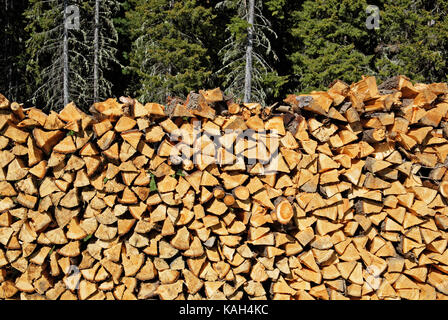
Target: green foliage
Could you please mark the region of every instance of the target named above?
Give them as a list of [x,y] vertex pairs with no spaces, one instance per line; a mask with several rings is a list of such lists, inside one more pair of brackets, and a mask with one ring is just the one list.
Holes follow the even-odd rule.
[[448,51],[448,3],[444,1],[428,1],[398,0],[393,2],[385,2],[381,12],[381,22],[378,40],[376,65],[380,78],[385,78],[395,74],[404,74],[416,81],[426,82],[446,81],[448,70],[447,59]]
[[91,237],[92,239],[93,234],[89,234],[91,235],[87,235],[83,240],[83,242],[87,242]]
[[232,17],[230,23],[227,27],[232,37],[234,37],[236,42],[245,42],[247,39],[247,29],[248,29],[250,25],[247,21],[247,20],[241,18],[241,17],[235,16],[237,17]]
[[[114,67],[122,67],[117,57],[118,53],[117,47],[118,41],[118,32],[115,26],[113,16],[116,15],[120,7],[120,3],[116,0],[100,0],[99,30],[98,35],[98,44],[99,48],[98,57],[98,90],[99,88],[98,97],[99,101],[104,100],[112,95],[113,82],[109,70]],[[89,0],[91,8],[89,11],[89,21],[93,22],[84,27],[89,31],[88,44],[91,49],[89,56],[94,54],[93,47],[94,49],[94,12],[95,0]],[[91,86],[89,93],[90,97],[89,102],[94,102],[93,86]],[[93,57],[89,58],[93,61]]]
[[184,177],[185,175],[184,171],[182,169],[178,169],[176,173],[177,177],[178,176]]
[[[151,101],[165,103],[168,96],[185,97],[190,91],[218,87],[237,100],[243,98],[248,28],[254,29],[253,75],[251,100],[269,104],[280,101],[289,93],[326,89],[329,84],[337,78],[348,82],[358,81],[362,75],[375,75],[379,81],[398,74],[403,74],[418,82],[439,82],[448,80],[448,2],[443,0],[426,1],[422,0],[371,1],[363,0],[255,0],[255,24],[250,26],[247,19],[247,1],[239,0],[101,0],[100,18],[99,99],[114,96],[127,95],[138,98],[143,103]],[[63,0],[16,0],[7,2],[1,16],[0,49],[0,91],[10,99],[25,103],[26,107],[36,106],[46,111],[62,109],[62,16]],[[79,0],[68,3],[78,5],[81,13],[81,31],[69,30],[70,99],[86,111],[93,101],[93,40],[95,0]],[[380,10],[380,29],[370,31],[366,25],[368,4],[376,4]]]
[[271,98],[271,101],[276,98],[282,98],[281,94],[283,86],[288,83],[288,80],[289,76],[281,76],[275,71],[271,71],[273,72],[268,72],[262,77],[261,82],[264,89],[264,94],[265,92],[266,96]]
[[[247,19],[248,13],[247,2],[236,0],[226,0],[219,2],[216,6],[218,10],[222,10],[223,8],[230,9],[232,16],[226,30],[229,36],[226,40],[226,43],[219,52],[222,68],[216,72],[223,76],[222,85],[226,93],[242,101],[244,94],[245,71],[246,65],[246,51],[248,38],[249,26],[253,28],[252,79],[252,89],[251,100],[265,103],[267,99],[278,96],[281,88],[287,81],[287,76],[280,76],[276,70],[272,68],[272,62],[278,60],[276,53],[272,49],[271,42],[277,38],[277,34],[272,30],[270,21],[263,14],[263,2],[259,0],[255,0],[255,14],[254,25],[250,26]],[[271,8],[277,8],[282,5],[274,1],[270,2]]]
[[338,79],[348,82],[360,80],[362,74],[369,74],[374,73],[369,66],[373,56],[364,50],[369,46],[370,36],[365,24],[367,18],[365,10],[368,4],[365,0],[322,0],[312,1],[308,0],[304,2],[302,9],[293,13],[294,27],[291,32],[296,44],[295,51],[290,56],[294,73],[299,77],[300,86],[298,91],[307,92],[313,90],[326,88],[333,80]]
[[[30,0],[28,7],[24,14],[26,24],[25,31],[29,34],[26,41],[27,73],[28,78],[33,80],[29,86],[32,93],[32,102],[46,109],[53,109],[60,110],[63,106],[63,62],[62,54],[63,50],[63,0],[40,1],[36,0]],[[69,62],[69,89],[70,99],[83,109],[87,109],[93,101],[93,41],[95,0],[86,0],[77,3],[80,13],[80,30],[68,30]],[[118,2],[114,0],[102,0],[100,10],[98,67],[99,65],[99,97],[104,98],[112,94],[112,83],[107,71],[113,64],[120,66],[115,56],[117,52],[115,48],[118,41],[118,36],[113,24],[112,17],[118,6]]]
[[434,82],[447,81],[447,73],[448,5],[445,1],[400,0],[394,1],[382,1],[378,4],[380,11],[380,28],[369,30],[365,24],[367,17],[365,10],[368,4],[366,0],[317,0],[319,1],[305,1],[301,10],[297,10],[292,14],[295,25],[291,33],[297,44],[290,57],[295,75],[299,78],[299,91],[306,92],[318,89],[325,89],[328,84],[338,78],[347,82],[358,81],[362,75],[374,75],[381,81],[398,74],[406,75],[415,81]]
[[2,48],[0,51],[0,81],[0,91],[12,100],[17,101],[27,95],[28,89],[26,85],[25,76],[26,61],[25,52],[25,44],[23,40],[26,36],[24,20],[22,19],[22,15],[27,5],[27,0],[15,0],[3,2],[2,6],[2,13],[0,19],[0,44]]
[[48,256],[52,256],[51,255],[54,251],[56,246],[54,244],[48,254]]
[[[27,65],[27,72],[30,79],[34,79],[30,86],[32,93],[32,102],[41,106],[46,110],[52,109],[59,110],[63,108],[63,55],[63,0],[50,0],[46,1],[30,0],[28,8],[24,13],[27,24],[25,30],[30,34],[26,41]],[[86,30],[69,30],[68,35],[70,79],[69,88],[70,99],[81,105],[86,105],[89,98],[89,71],[91,64],[88,58],[89,50]],[[81,21],[81,26],[85,24],[90,7],[88,2],[84,1],[79,5]]]
[[150,190],[151,192],[156,191],[158,190],[154,174],[150,173],[151,178],[150,183]]
[[284,9],[285,8],[287,4],[287,0],[269,0],[264,2],[265,5],[273,17],[278,18],[276,19],[282,20],[286,17],[286,13]]
[[211,61],[203,42],[205,38],[213,36],[213,26],[211,22],[213,17],[211,10],[199,5],[197,0],[176,1],[160,0],[132,0],[133,9],[125,14],[130,22],[130,31],[133,41],[133,47],[130,56],[130,65],[129,69],[138,80],[130,90],[143,101],[164,101],[169,96],[176,96],[185,97],[189,92],[206,86],[211,74]]
[[118,0],[119,4],[119,9],[113,16],[112,21],[115,27],[118,36],[118,40],[116,45],[117,51],[116,57],[121,67],[117,69],[117,67],[109,69],[110,78],[113,79],[113,92],[115,96],[119,96],[127,94],[128,86],[129,88],[132,81],[133,81],[127,68],[129,65],[129,55],[132,48],[132,42],[130,32],[131,21],[125,17],[126,12],[131,11],[131,3],[127,0]]

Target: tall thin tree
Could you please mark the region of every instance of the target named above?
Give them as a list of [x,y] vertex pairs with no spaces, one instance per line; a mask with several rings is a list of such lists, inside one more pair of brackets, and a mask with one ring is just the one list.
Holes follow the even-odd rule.
[[63,7],[63,101],[66,106],[69,102],[69,63],[68,42],[68,24],[67,17],[68,19],[67,6],[67,0],[64,0]]
[[29,6],[25,13],[27,24],[26,29],[29,35],[26,42],[27,46],[26,50],[28,57],[27,66],[28,76],[34,80],[31,102],[45,109],[60,109],[69,102],[73,101],[82,107],[87,106],[90,95],[88,77],[91,67],[88,57],[89,53],[89,48],[86,31],[79,27],[86,25],[88,17],[86,13],[88,9],[86,2],[79,2],[75,5],[69,5],[69,0],[49,0],[45,1],[29,0]]
[[99,78],[98,70],[99,48],[99,26],[100,28],[99,19],[99,15],[100,5],[99,0],[95,0],[95,7],[94,24],[95,22],[94,29],[94,93],[93,97],[94,101],[98,101],[99,97],[99,81],[98,76]]
[[89,103],[96,102],[112,94],[112,82],[108,76],[109,70],[115,66],[122,67],[117,58],[117,54],[118,34],[113,19],[114,15],[119,11],[120,5],[119,1],[115,0],[90,0],[86,2],[89,7],[87,17],[89,22],[82,26],[86,29],[88,35],[86,40],[90,51],[88,59],[90,60],[91,67],[90,69],[91,73],[88,79],[89,88],[86,88],[86,92],[89,92]]
[[267,95],[266,85],[267,79],[276,82],[284,81],[272,68],[270,62],[277,59],[277,57],[271,46],[271,40],[277,37],[276,33],[271,29],[271,25],[267,18],[263,15],[263,2],[260,0],[226,0],[219,2],[216,6],[217,9],[226,9],[234,13],[227,27],[229,35],[223,48],[218,52],[221,59],[222,67],[216,73],[224,78],[223,85],[227,94],[231,95],[246,102],[253,100],[265,102]]
[[255,0],[249,0],[248,17],[248,38],[246,52],[245,80],[244,97],[244,102],[249,102],[251,98],[252,76],[252,72],[253,68],[252,63],[253,41],[254,9]]

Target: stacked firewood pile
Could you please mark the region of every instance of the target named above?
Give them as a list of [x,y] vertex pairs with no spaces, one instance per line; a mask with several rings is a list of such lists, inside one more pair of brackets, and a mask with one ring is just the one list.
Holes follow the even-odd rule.
[[142,104],[131,98],[110,99],[93,105],[89,116],[71,103],[58,113],[45,114],[37,108],[26,109],[0,95],[0,299],[340,299],[445,299],[448,295],[448,207],[448,175],[446,163],[448,152],[448,84],[413,84],[401,75],[377,86],[375,78],[367,77],[351,85],[336,80],[327,92],[288,96],[284,104],[263,108],[259,103],[239,104],[224,96],[219,89],[191,93],[185,102],[174,98],[164,106],[156,103]]

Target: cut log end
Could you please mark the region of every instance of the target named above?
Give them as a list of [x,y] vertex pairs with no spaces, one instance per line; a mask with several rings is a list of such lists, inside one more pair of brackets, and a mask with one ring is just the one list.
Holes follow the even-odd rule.
[[448,199],[448,181],[442,181],[439,186],[439,190],[442,196]]
[[294,211],[292,206],[290,202],[286,199],[283,199],[279,200],[275,207],[275,215],[276,217],[278,222],[282,224],[288,224],[291,220],[294,215]]

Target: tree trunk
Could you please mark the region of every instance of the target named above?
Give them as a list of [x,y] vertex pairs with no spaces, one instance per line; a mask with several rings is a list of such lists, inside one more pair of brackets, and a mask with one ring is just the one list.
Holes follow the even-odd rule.
[[68,104],[69,102],[69,75],[68,54],[68,42],[67,9],[67,0],[64,0],[64,22],[63,43],[63,98],[64,106]]
[[253,35],[254,13],[254,4],[255,0],[249,0],[249,4],[248,21],[249,25],[248,30],[248,41],[246,51],[246,58],[245,79],[244,102],[250,102],[251,96],[252,74],[252,62],[253,40]]
[[[7,28],[9,23],[11,23],[8,14],[12,14],[12,12],[8,13],[9,9],[13,9],[13,3],[8,1],[6,1],[5,6],[6,17],[7,21],[6,26],[4,31],[6,32],[6,28]],[[12,71],[12,67],[13,66],[9,65],[8,74],[8,92],[11,96],[12,88],[12,78],[13,76]],[[9,38],[7,35],[5,38],[5,47],[3,48],[7,48],[8,52],[6,55],[5,59],[6,61],[11,58],[11,47],[9,42]]]
[[99,0],[95,0],[95,10],[94,43],[94,102],[97,102],[99,99],[99,75],[98,75],[99,43]]
[[[5,53],[4,59],[5,63],[5,67],[9,69],[7,69],[6,77],[7,89],[6,93],[12,98],[13,96],[13,67],[10,63],[9,65],[10,60],[13,55],[12,50],[13,52],[12,45],[11,47],[12,42],[8,36],[5,36],[4,43]],[[6,0],[4,10],[5,8],[5,16],[6,22],[2,31],[5,34],[11,27],[11,22],[12,24],[11,18],[14,14],[14,2]]]

